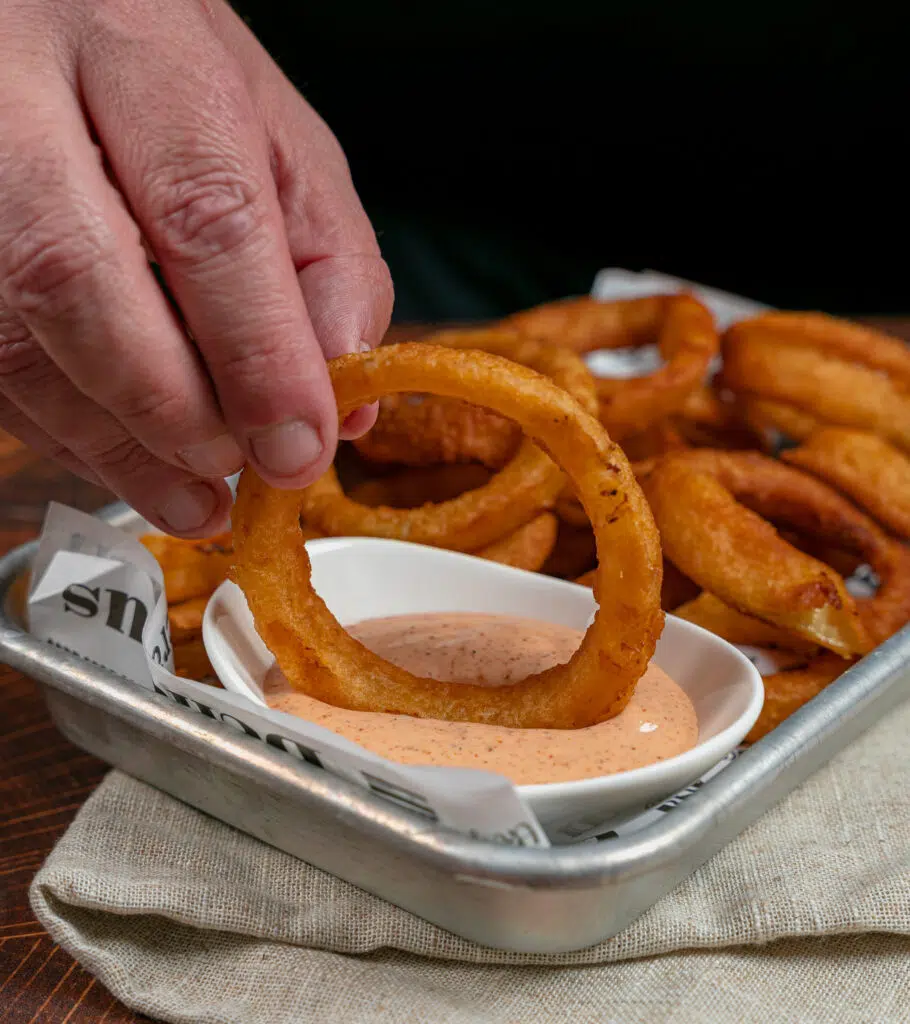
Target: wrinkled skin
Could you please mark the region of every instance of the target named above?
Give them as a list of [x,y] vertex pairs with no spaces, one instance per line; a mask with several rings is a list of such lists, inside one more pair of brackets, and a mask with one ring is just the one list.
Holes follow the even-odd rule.
[[[163,530],[189,537],[207,536],[225,527],[231,496],[222,478],[248,462],[274,487],[302,487],[318,477],[332,460],[340,430],[325,359],[377,345],[389,322],[392,298],[389,276],[336,140],[223,0],[6,0],[0,7],[0,332],[0,426],[83,477],[106,484]],[[356,409],[341,427],[341,436],[356,437],[371,425],[375,412]],[[152,253],[180,314],[159,287],[148,260]]]

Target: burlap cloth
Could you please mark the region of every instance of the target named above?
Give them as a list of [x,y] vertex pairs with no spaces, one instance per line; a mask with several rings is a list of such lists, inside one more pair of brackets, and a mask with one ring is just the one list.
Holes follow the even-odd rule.
[[128,1005],[165,1021],[253,1024],[424,1022],[431,1024],[530,1022],[801,1022],[910,1022],[910,704],[879,724],[620,935],[590,950],[557,956],[516,955],[487,950],[453,936],[114,771],[91,797],[34,881],[30,896],[36,913],[53,936]]

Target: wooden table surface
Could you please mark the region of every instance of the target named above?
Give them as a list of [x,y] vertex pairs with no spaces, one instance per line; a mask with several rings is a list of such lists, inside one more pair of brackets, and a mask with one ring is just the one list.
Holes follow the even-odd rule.
[[[33,876],[84,801],[106,773],[106,765],[66,742],[52,725],[35,685],[20,674],[0,665],[0,1022],[7,1024],[117,1024],[150,1020],[127,1009],[49,938],[34,917],[26,897]],[[0,432],[0,553],[38,535],[48,501],[53,500],[92,512],[112,500],[110,493],[86,483],[33,454]],[[910,341],[910,319],[876,319],[875,323]]]

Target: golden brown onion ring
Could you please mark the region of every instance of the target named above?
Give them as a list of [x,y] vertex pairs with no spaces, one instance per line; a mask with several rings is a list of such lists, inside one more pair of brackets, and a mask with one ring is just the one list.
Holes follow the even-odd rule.
[[433,466],[439,464],[478,462],[495,469],[501,468],[512,458],[521,442],[521,433],[516,424],[477,405],[455,399],[419,394],[396,394],[381,398],[376,424],[369,432],[352,443],[364,458],[376,463],[396,463],[408,466]]
[[168,610],[169,630],[172,643],[177,644],[201,637],[202,633],[202,620],[210,595],[202,597],[192,598],[187,601],[176,604],[169,605]]
[[528,571],[539,571],[551,554],[555,545],[559,522],[554,514],[547,512],[543,512],[515,531],[496,542],[473,553],[478,557]]
[[[447,500],[483,485],[492,475],[485,467],[474,464],[456,464],[418,468],[358,484],[349,493],[354,500],[371,507],[384,505],[395,508],[412,508]],[[530,571],[539,571],[552,552],[557,538],[558,522],[553,514],[544,511],[516,530],[488,546],[472,553],[478,557]]]
[[[382,397],[376,426],[354,444],[362,456],[374,462],[394,462],[409,466],[425,466],[443,463],[477,462],[499,470],[513,457],[521,441],[521,432],[516,424],[490,410],[473,403],[441,396],[418,394],[397,394]],[[431,344],[461,349],[474,348],[522,361],[520,356],[528,337],[513,329],[500,327],[442,330],[424,339]],[[596,408],[595,379],[582,360],[577,357],[562,360],[559,370],[561,382],[592,414]]]
[[679,294],[600,302],[589,297],[552,303],[514,315],[505,321],[506,325],[580,353],[598,350],[656,344],[665,362],[664,366],[648,376],[629,379],[598,378],[601,420],[618,441],[644,430],[681,409],[688,395],[701,385],[719,348],[719,339],[711,311],[691,295]]
[[564,579],[572,579],[592,568],[596,562],[596,548],[594,536],[590,524],[585,516],[585,526],[576,527],[560,520],[554,549],[540,570],[544,574]]
[[417,467],[389,475],[363,481],[350,488],[348,495],[356,502],[371,507],[388,506],[394,508],[413,508],[450,500],[468,491],[477,489],[489,481],[492,475],[490,470],[481,465],[465,463],[461,464]]
[[169,603],[178,603],[197,597],[208,597],[226,577],[233,557],[232,539],[229,532],[211,538],[188,540],[155,534],[141,536],[140,541],[157,560],[163,571],[166,597]]
[[910,459],[902,452],[875,434],[840,428],[823,428],[813,433],[801,447],[784,452],[782,459],[823,480],[846,495],[894,534],[904,539],[910,539]]
[[[663,562],[663,572],[661,592],[661,607],[666,612],[671,612],[693,599],[698,595],[700,588],[684,575],[670,562],[665,558]],[[595,571],[590,570],[577,577],[573,581],[582,586],[593,587]]]
[[759,717],[745,738],[746,743],[755,743],[816,696],[850,667],[852,663],[830,653],[826,652],[772,674],[763,676],[765,699]]
[[786,543],[764,516],[827,539],[838,547],[873,549],[880,534],[874,524],[823,484],[762,455],[700,449],[662,457],[642,482],[660,531],[664,553],[682,572],[736,610],[797,632],[802,637],[847,657],[870,649],[869,639],[841,577],[828,567]]
[[[488,546],[522,526],[543,509],[550,507],[564,487],[565,478],[558,466],[527,437],[512,460],[484,486],[436,505],[404,510],[387,507],[367,508],[345,495],[333,468],[305,490],[300,508],[306,522],[330,536],[359,535],[396,539],[469,552]],[[477,352],[482,345],[517,364],[546,375],[588,410],[596,408],[592,377],[578,358],[572,353],[533,340],[492,332],[488,336],[474,331],[463,336],[447,335],[447,347],[460,352],[459,342],[469,337]],[[477,380],[472,399],[481,400],[486,392]],[[415,350],[420,343],[410,343]]]
[[902,342],[858,325],[815,314],[786,314],[778,313],[733,325],[723,338],[724,382],[738,394],[755,397],[793,408],[825,424],[850,427],[878,433],[905,450],[910,449],[910,352]]
[[682,435],[675,421],[662,420],[643,431],[623,438],[620,444],[628,459],[633,463],[656,457],[672,451],[684,450],[690,446]]
[[512,685],[495,688],[423,680],[378,658],[343,630],[311,587],[309,559],[299,534],[300,493],[270,489],[247,467],[240,481],[234,519],[236,560],[232,575],[246,594],[258,631],[292,686],[315,698],[340,707],[452,720],[484,722],[514,728],[580,728],[614,716],[624,707],[647,666],[662,627],[659,599],[661,566],[659,542],[650,511],[623,454],[593,417],[559,386],[528,369],[486,353],[414,344],[383,347],[373,352],[342,357],[328,364],[341,417],[385,394],[409,390],[482,400],[492,409],[518,422],[526,433],[553,455],[572,480],[590,517],[597,540],[599,563],[595,592],[601,606],[572,660]]
[[702,627],[733,644],[817,653],[818,645],[805,640],[798,635],[782,628],[741,613],[730,607],[705,590],[699,596],[677,607],[672,613],[678,617]]
[[672,612],[681,605],[697,596],[700,590],[699,586],[686,576],[670,561],[664,556],[663,563],[663,572],[661,596],[661,606],[664,611]]
[[759,439],[766,450],[775,452],[782,438],[797,441],[803,440],[820,427],[820,421],[811,414],[786,403],[756,397],[751,395],[735,393],[737,413]]
[[[755,431],[749,427],[732,402],[723,400],[711,386],[703,385],[689,394],[680,412],[670,421],[682,443],[676,447],[705,447],[735,450],[750,450],[760,446],[762,440]],[[649,456],[629,455],[636,459]],[[651,455],[661,453],[652,451]]]

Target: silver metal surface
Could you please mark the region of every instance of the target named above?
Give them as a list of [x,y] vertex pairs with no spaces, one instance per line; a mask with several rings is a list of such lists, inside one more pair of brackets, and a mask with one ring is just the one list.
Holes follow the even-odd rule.
[[[345,879],[452,932],[489,946],[523,952],[560,952],[591,946],[623,929],[830,758],[910,694],[910,629],[905,629],[867,657],[673,811],[642,831],[601,842],[543,850],[503,847],[444,832],[338,778],[141,689],[100,668],[32,638],[4,610],[0,614],[0,658],[41,683],[53,719],[67,739],[114,766],[274,846]],[[35,548],[32,543],[0,559],[0,604],[5,610],[8,585],[25,568]],[[132,516],[116,506],[104,518],[129,528]]]

